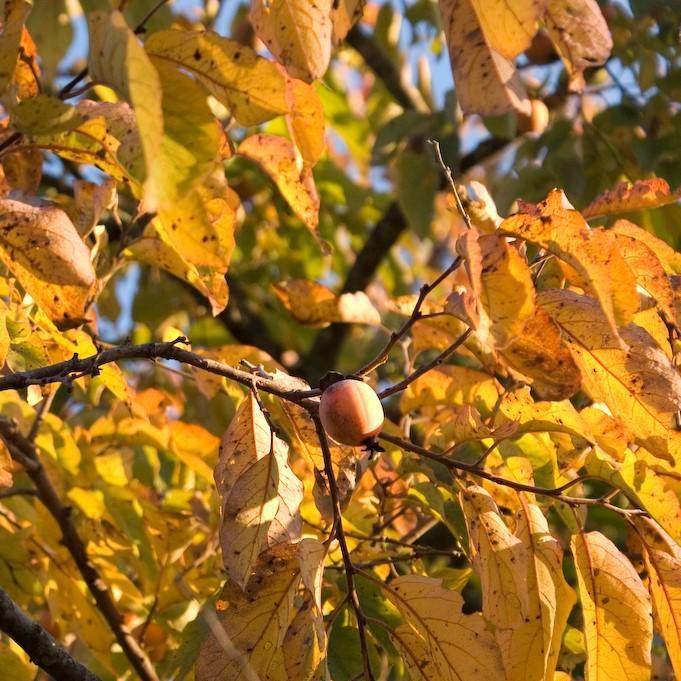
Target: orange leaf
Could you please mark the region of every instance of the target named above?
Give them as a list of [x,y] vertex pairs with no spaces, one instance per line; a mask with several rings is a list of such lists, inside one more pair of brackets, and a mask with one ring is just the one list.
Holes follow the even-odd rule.
[[582,211],[584,217],[588,218],[663,206],[677,201],[681,196],[681,190],[671,191],[668,183],[663,178],[650,178],[636,181],[632,184],[626,181],[618,183],[615,187],[600,194]]

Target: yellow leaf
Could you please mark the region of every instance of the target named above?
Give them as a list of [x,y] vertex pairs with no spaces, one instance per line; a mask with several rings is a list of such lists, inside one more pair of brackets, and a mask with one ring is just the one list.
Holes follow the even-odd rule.
[[158,74],[137,38],[128,26],[121,12],[117,11],[108,12],[98,11],[89,14],[90,47],[88,68],[92,79],[110,86],[132,105],[140,135],[140,141],[145,163],[144,181],[145,187],[145,199],[148,211],[155,210],[162,198],[163,176],[164,170],[160,162],[163,130],[162,91]]
[[88,249],[65,213],[54,206],[37,207],[11,200],[0,200],[0,259],[17,278],[23,287],[51,319],[63,328],[82,323],[92,292],[95,276]]
[[235,41],[224,38],[210,31],[190,31],[168,30],[155,33],[148,37],[145,43],[146,50],[152,56],[169,62],[194,74],[205,87],[223,104],[229,108],[238,122],[244,126],[256,125],[288,111],[285,92],[286,88],[285,79],[274,63],[257,55],[254,50]]
[[583,70],[605,63],[612,50],[612,39],[606,22],[595,0],[549,0],[544,12],[543,19],[547,30],[570,75],[570,90],[582,91],[584,85]]
[[639,306],[635,279],[618,251],[613,235],[602,230],[591,230],[585,220],[577,211],[564,207],[564,193],[560,190],[553,190],[546,199],[535,206],[524,204],[522,213],[506,218],[499,227],[500,231],[517,236],[537,244],[575,269],[598,299],[615,334],[617,325],[629,323]]
[[668,182],[661,178],[640,179],[633,183],[627,182],[620,182],[611,189],[604,192],[596,197],[582,212],[587,219],[594,217],[657,207],[678,201],[681,196],[681,191],[671,192]]
[[510,648],[513,664],[513,673],[507,676],[508,680],[525,681],[551,679],[554,674],[568,617],[576,600],[575,593],[565,580],[562,569],[563,552],[557,539],[552,536],[544,512],[536,505],[528,502],[526,495],[519,494],[520,508],[517,513],[518,527],[516,534],[528,550],[527,588],[530,593],[528,619],[518,632],[511,637]]
[[333,42],[336,46],[340,45],[354,24],[358,22],[362,15],[367,0],[339,0],[333,3],[331,13],[331,18],[333,26]]
[[11,81],[14,74],[15,66],[17,62],[24,23],[31,9],[32,3],[27,0],[4,0],[1,17],[2,29],[0,36],[0,92],[5,90]]
[[238,153],[259,164],[274,182],[284,198],[294,212],[314,234],[318,226],[319,199],[311,172],[309,168],[298,168],[295,151],[291,141],[283,137],[264,134],[256,134],[245,139],[238,147]]
[[170,448],[176,456],[205,480],[209,483],[213,483],[213,470],[211,464],[215,464],[219,443],[219,439],[202,427],[196,424],[185,423],[181,421],[171,421],[170,426]]
[[226,306],[228,297],[227,285],[224,276],[219,275],[212,277],[201,276],[197,268],[183,259],[174,249],[155,236],[153,230],[147,229],[144,236],[137,240],[125,251],[126,255],[144,263],[158,267],[189,283],[204,295],[210,302],[215,315]]
[[25,134],[34,135],[54,134],[71,130],[84,122],[84,117],[80,115],[75,107],[64,102],[58,98],[41,93],[36,96],[10,107],[11,121],[11,127]]
[[613,461],[596,447],[587,456],[585,464],[586,469],[589,473],[609,482],[624,492],[628,498],[647,511],[677,542],[681,540],[681,504],[677,495],[668,478],[664,474],[658,474],[654,466],[654,461],[647,461],[642,458],[644,451],[640,449],[635,453],[628,449],[624,450],[622,462]]
[[265,555],[255,574],[243,590],[230,582],[226,583],[217,601],[217,620],[211,618],[214,623],[199,655],[196,670],[196,681],[225,681],[270,679],[274,681],[289,681],[282,648],[289,626],[297,614],[294,599],[301,580],[300,567],[295,552],[295,547],[285,545],[278,551]]
[[506,58],[513,59],[528,48],[537,29],[537,21],[539,17],[539,10],[542,3],[538,0],[470,0],[471,4],[479,22],[482,33],[489,47],[496,50]]
[[163,209],[173,204],[202,182],[215,166],[220,144],[219,126],[208,105],[204,89],[192,78],[179,70],[172,64],[152,56],[151,62],[158,73],[162,92],[163,136],[157,162],[162,169],[162,174],[159,178]]
[[300,323],[317,326],[325,326],[332,322],[353,323],[366,324],[376,326],[380,324],[380,315],[364,292],[346,293],[338,295],[320,284],[305,280],[291,280],[274,284],[275,292],[291,315]]
[[118,198],[115,179],[107,178],[100,184],[93,183],[85,180],[77,180],[73,182],[74,196],[74,201],[72,205],[65,208],[69,214],[79,234],[83,237],[89,234],[98,222],[104,210],[116,209]]
[[443,588],[441,580],[417,575],[398,576],[384,587],[385,593],[401,614],[404,622],[392,630],[391,635],[404,655],[404,659],[414,679],[446,681],[479,681],[483,679],[495,680],[503,678],[503,670],[497,646],[482,617],[478,613],[466,615],[462,613],[463,599],[458,592]]
[[95,274],[90,259],[89,251],[66,214],[55,206],[35,207],[26,203],[6,199],[0,201],[0,246],[7,255],[10,261],[17,261],[41,280],[55,284],[89,287],[95,282]]
[[648,578],[648,587],[652,598],[653,612],[656,628],[662,635],[676,676],[681,673],[681,548],[652,521],[644,517],[639,516],[632,518],[643,548],[643,556]]
[[675,414],[681,406],[681,378],[667,357],[647,333],[633,324],[620,329],[619,334],[629,348],[622,349],[619,338],[611,333],[608,322],[594,299],[565,290],[554,290],[539,294],[539,302],[559,325],[565,339],[582,374],[583,388],[595,401],[605,403],[613,416],[635,435],[639,444],[658,457],[674,460],[681,451],[681,433],[674,430]]
[[290,133],[307,167],[313,167],[326,149],[324,111],[321,99],[314,86],[293,78],[287,77],[286,95],[289,108],[289,112],[286,117]]
[[587,681],[613,681],[623,679],[630,681],[649,681],[651,672],[652,617],[650,598],[633,566],[611,541],[598,531],[573,535],[571,544],[578,580],[578,588],[583,615],[583,624],[587,653],[585,669]]
[[441,405],[460,405],[469,404],[476,407],[483,417],[489,416],[501,390],[497,381],[486,374],[476,370],[460,366],[448,366],[440,366],[421,376],[410,384],[404,392],[400,402],[400,407],[403,413],[407,413],[419,409]]
[[278,61],[282,63],[290,74],[309,83],[323,76],[328,66],[331,53],[332,23],[330,15],[332,7],[332,0],[269,0],[252,0],[250,18],[257,35],[265,44]]
[[[134,115],[129,106],[124,103],[112,104],[83,101],[76,108],[88,118],[72,130],[44,134],[28,138],[31,145],[50,151],[65,159],[80,163],[94,165],[117,180],[131,179],[135,176],[143,177],[143,167],[138,174],[134,165],[126,163],[129,159],[124,156],[126,148],[135,148],[139,154],[139,140]],[[130,126],[124,129],[131,133],[120,137],[121,142],[111,133],[120,133],[117,129],[120,124]],[[20,144],[15,147],[20,150],[25,147]]]
[[572,396],[581,386],[580,372],[562,338],[559,327],[542,308],[536,307],[532,316],[526,321],[521,333],[499,351],[501,355],[508,365],[531,385],[542,399],[553,400],[561,400]]
[[[528,654],[528,646],[536,639],[539,609],[533,599],[538,595],[527,589],[528,569],[527,551],[521,540],[513,535],[504,522],[494,501],[487,491],[477,486],[470,486],[459,493],[468,529],[471,554],[474,567],[480,579],[483,603],[483,616],[495,625],[496,637],[508,678],[519,680],[524,677],[519,674]],[[533,659],[530,664],[540,663],[543,667],[545,661]],[[536,678],[536,670],[527,678]]]
[[102,519],[107,513],[103,493],[99,490],[88,490],[77,487],[73,487],[67,491],[68,498],[76,505],[87,518],[97,520]]
[[643,243],[653,252],[663,265],[666,273],[671,274],[681,274],[681,254],[676,252],[669,244],[649,232],[626,220],[620,219],[614,225],[612,230],[615,234],[627,236]]
[[465,113],[477,113],[490,116],[502,114],[512,110],[516,110],[529,115],[531,108],[531,104],[521,80],[512,62],[490,44],[480,24],[480,20],[475,11],[477,5],[483,6],[484,0],[440,0],[439,4],[453,72],[456,83],[456,91],[458,102]]
[[[535,294],[531,273],[524,258],[500,236],[494,234],[479,237],[479,242],[482,255],[481,301],[491,321],[491,332],[498,347],[504,347],[521,332],[527,320],[533,315],[535,307]],[[509,291],[514,291],[513,296],[509,295]]]
[[243,588],[248,582],[261,552],[277,544],[297,542],[300,538],[301,522],[299,508],[303,495],[303,486],[288,465],[288,446],[272,432],[254,396],[250,392],[248,397],[242,404],[222,440],[219,461],[215,470],[215,480],[221,499],[222,519],[220,532],[223,560],[232,580]]
[[12,472],[13,462],[10,453],[5,444],[4,441],[0,441],[0,487],[10,487],[13,483],[13,477]]

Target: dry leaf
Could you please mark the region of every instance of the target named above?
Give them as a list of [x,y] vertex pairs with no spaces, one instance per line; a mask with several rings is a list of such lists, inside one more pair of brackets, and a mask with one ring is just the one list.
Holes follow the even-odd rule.
[[288,465],[288,446],[272,432],[253,394],[249,393],[248,397],[241,405],[222,441],[219,461],[215,470],[215,480],[221,500],[222,520],[220,535],[224,563],[233,581],[242,587],[247,584],[260,554],[266,549],[278,544],[299,542],[301,529],[300,505],[303,493],[303,486]]
[[638,298],[635,288],[636,282],[618,250],[613,235],[602,230],[591,230],[584,219],[577,211],[564,207],[565,196],[561,190],[553,190],[544,201],[535,206],[523,205],[523,212],[508,218],[500,224],[500,231],[520,237],[536,244],[564,261],[574,268],[599,301],[610,324],[610,330],[615,336],[617,325],[631,322],[634,313],[638,311]]
[[596,0],[549,0],[543,15],[543,20],[556,49],[564,62],[570,76],[570,90],[581,91],[584,87],[583,73],[586,68],[598,66],[606,62],[612,50],[612,37]]
[[[512,62],[489,43],[475,11],[477,0],[439,0],[441,14],[456,86],[457,99],[464,113],[477,113],[490,116],[502,114],[514,110],[530,115],[531,104],[520,78]],[[530,4],[523,1],[523,5]]]
[[656,630],[660,632],[664,640],[676,677],[681,673],[681,547],[658,526],[651,520],[641,516],[637,516],[632,519],[642,544],[644,562],[648,576],[647,581],[652,600],[654,620],[656,624]]
[[310,168],[298,167],[295,150],[290,140],[279,136],[263,134],[257,134],[246,138],[238,147],[238,153],[259,164],[271,178],[293,211],[312,232],[316,234],[319,216],[319,199]]

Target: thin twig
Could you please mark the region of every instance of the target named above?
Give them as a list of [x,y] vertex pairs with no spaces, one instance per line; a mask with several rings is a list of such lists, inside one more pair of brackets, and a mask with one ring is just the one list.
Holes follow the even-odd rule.
[[444,162],[441,152],[439,142],[435,140],[429,140],[429,142],[433,147],[438,164],[441,168],[455,197],[458,209],[468,229],[473,229],[472,223],[468,214],[464,207],[454,181],[451,169]]
[[5,499],[10,498],[14,496],[38,496],[37,490],[30,488],[11,488],[11,489],[0,491],[0,499]]
[[38,623],[30,619],[18,606],[2,588],[0,588],[0,628],[28,654],[32,662],[49,674],[54,681],[100,681],[98,677],[73,658],[71,654],[64,648]]
[[[75,87],[77,85],[89,75],[89,68],[85,67],[64,86],[59,92],[57,96],[61,99],[65,99],[73,95],[70,94]],[[160,8],[170,0],[159,0],[155,6],[151,8],[139,23],[133,30],[134,35],[138,35],[144,33],[146,24]]]
[[388,341],[384,347],[376,357],[356,372],[356,375],[363,376],[369,373],[385,363],[391,350],[397,343],[417,321],[423,318],[421,309],[428,295],[459,267],[461,263],[461,259],[457,256],[453,261],[438,277],[428,284],[424,284],[421,288],[416,302],[408,319],[396,331],[392,332]]
[[85,544],[78,533],[72,519],[70,510],[62,501],[41,463],[36,446],[20,434],[15,423],[6,417],[0,416],[0,437],[5,443],[13,459],[22,464],[35,486],[40,500],[56,521],[62,534],[62,542],[69,552],[93,597],[98,608],[104,617],[121,648],[135,670],[143,681],[160,681],[150,661],[141,647],[124,625],[122,617],[113,598],[101,576],[88,556]]
[[471,464],[453,460],[420,446],[382,431],[378,437],[399,447],[441,464],[452,470],[463,472],[482,478],[496,484],[520,491],[528,492],[543,496],[547,496],[572,506],[584,505],[593,506],[601,506],[622,514],[648,514],[645,510],[638,507],[636,501],[630,498],[624,491],[620,490],[635,508],[631,509],[623,509],[612,505],[599,498],[573,497],[564,494],[565,490],[587,480],[601,480],[611,485],[613,484],[593,475],[585,475],[579,476],[555,488],[549,488],[522,483],[502,477],[486,471]]
[[367,681],[375,681],[371,668],[366,633],[366,619],[361,607],[354,580],[355,570],[348,547],[342,520],[342,513],[329,443],[326,433],[318,416],[314,416],[315,427],[322,451],[325,470],[327,476],[332,504],[333,511],[335,532],[343,560],[348,591],[348,596],[356,617],[363,664],[364,676]]
[[461,336],[431,361],[423,365],[409,375],[404,379],[396,384],[385,389],[378,394],[379,398],[383,399],[389,396],[405,389],[418,378],[441,364],[448,358],[465,342],[472,332],[472,329],[467,329]]

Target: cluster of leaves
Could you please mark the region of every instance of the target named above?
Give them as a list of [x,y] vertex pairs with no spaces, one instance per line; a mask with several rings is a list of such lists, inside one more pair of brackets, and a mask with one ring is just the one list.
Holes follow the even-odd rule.
[[[642,679],[681,675],[681,487],[679,483],[681,382],[678,372],[681,256],[664,238],[678,213],[678,160],[678,47],[671,40],[680,16],[669,6],[632,2],[632,13],[592,0],[463,1],[415,2],[404,12],[355,0],[257,0],[234,14],[230,39],[209,28],[223,25],[226,12],[207,1],[201,20],[174,15],[164,0],[3,0],[0,42],[0,433],[0,587],[102,680],[194,678],[198,681],[334,679]],[[319,376],[339,367],[374,383],[388,415],[378,455],[329,442],[317,418]],[[457,99],[433,92],[427,57],[410,79],[410,50],[442,51],[441,26],[449,49]],[[33,678],[32,652],[2,639],[3,678]],[[60,71],[74,27],[87,20],[88,58],[69,80]],[[465,187],[455,184],[448,166],[474,171]],[[480,146],[464,155],[460,147],[472,136]]]

